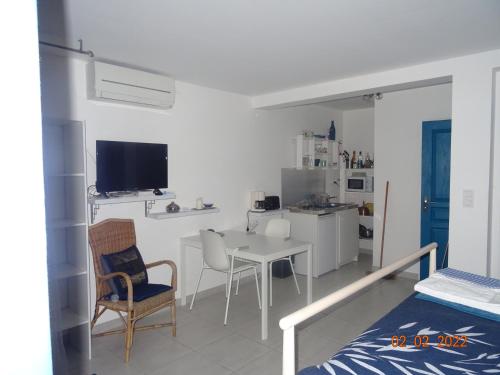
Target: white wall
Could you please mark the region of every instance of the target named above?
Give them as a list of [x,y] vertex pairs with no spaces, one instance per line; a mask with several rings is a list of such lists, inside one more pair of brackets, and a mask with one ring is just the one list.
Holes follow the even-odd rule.
[[[303,129],[310,129],[325,134],[332,119],[341,122],[341,113],[321,106],[305,106],[283,110],[265,111],[251,109],[249,97],[220,91],[177,81],[176,105],[170,111],[158,111],[92,102],[86,99],[85,62],[77,60],[45,55],[42,66],[44,115],[69,118],[86,121],[87,130],[88,170],[88,184],[95,183],[95,140],[100,139],[169,143],[169,188],[177,194],[176,202],[183,206],[194,206],[195,199],[200,196],[221,208],[222,213],[158,221],[144,218],[144,207],[141,203],[103,207],[99,210],[97,221],[110,217],[132,217],[135,221],[139,247],[146,262],[164,258],[179,262],[179,237],[195,234],[202,228],[212,227],[219,230],[242,224],[245,220],[249,191],[258,189],[270,194],[281,194],[280,168],[291,166],[293,149],[292,138]],[[199,255],[189,255],[188,260],[189,266],[187,292],[192,293],[200,264]],[[201,286],[202,290],[223,283],[223,275],[207,272]],[[151,273],[160,281],[167,282],[164,269]],[[163,210],[166,203],[157,203],[153,210]],[[91,289],[94,294],[94,285],[92,280]]]
[[[1,115],[3,126],[0,142],[0,169],[2,173],[1,195],[4,199],[2,203],[3,212],[1,237],[4,248],[2,259],[4,266],[0,276],[3,303],[0,312],[0,319],[3,323],[2,329],[0,373],[15,375],[53,375],[48,290],[45,224],[41,121],[40,110],[40,83],[38,54],[37,3],[23,1],[14,3],[0,2],[0,44],[5,54],[1,64],[0,77],[3,89],[0,95],[2,106]],[[12,193],[21,198],[15,199]]]
[[352,157],[352,151],[355,150],[357,154],[361,150],[365,158],[367,151],[372,158],[374,154],[374,108],[365,108],[363,109],[349,110],[343,112],[343,126],[342,130],[343,134],[343,149],[348,151]]
[[[374,136],[376,157],[375,170],[375,177],[374,252],[373,265],[378,267],[380,260],[380,250],[386,181],[390,182],[388,203],[383,266],[415,251],[420,245],[420,211],[421,179],[421,138],[423,121],[451,119],[451,84],[430,87],[414,89],[385,94],[383,99],[375,102],[375,131]],[[418,274],[418,265],[414,265],[407,270]],[[455,125],[452,124],[452,133]]]
[[[493,69],[500,67],[500,49],[487,52],[428,63],[308,86],[259,96],[252,98],[252,103],[255,108],[273,107],[326,100],[338,97],[354,96],[367,92],[390,91],[398,88],[453,80],[452,95],[452,111],[453,127],[451,147],[450,216],[450,243],[449,266],[483,275],[487,273],[488,265],[489,212],[490,200],[490,154],[492,110]],[[462,194],[467,188],[474,191],[474,207],[470,208],[462,206]]]

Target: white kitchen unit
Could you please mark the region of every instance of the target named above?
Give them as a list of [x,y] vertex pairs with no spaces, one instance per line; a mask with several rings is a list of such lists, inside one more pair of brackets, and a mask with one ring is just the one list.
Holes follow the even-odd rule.
[[[317,168],[321,169],[334,168],[338,168],[339,164],[338,160],[339,146],[338,142],[326,139],[313,137],[306,137],[302,135],[299,135],[294,138],[295,150],[295,158],[294,167],[297,169],[313,169]],[[319,159],[319,165],[315,166],[315,160]]]
[[[352,209],[340,210],[334,213],[326,215],[318,215],[306,213],[299,213],[291,212],[284,215],[291,221],[291,234],[293,238],[313,243],[313,277],[318,277],[325,273],[338,269],[340,266],[357,259],[359,251],[358,234],[358,227],[359,221],[357,209]],[[295,259],[295,271],[299,274],[307,274],[307,260],[305,256],[301,255],[297,255]]]
[[356,260],[359,254],[359,217],[357,208],[339,211],[334,215],[337,217],[337,238],[338,260],[339,266],[341,266]]

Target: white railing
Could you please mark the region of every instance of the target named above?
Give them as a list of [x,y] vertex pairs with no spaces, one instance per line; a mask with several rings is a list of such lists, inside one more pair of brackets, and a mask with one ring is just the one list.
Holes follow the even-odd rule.
[[340,302],[364,288],[418,259],[430,252],[429,267],[429,275],[435,272],[436,268],[436,255],[437,243],[433,242],[412,254],[405,257],[387,266],[382,268],[343,288],[281,319],[279,324],[283,331],[283,360],[282,375],[295,375],[296,358],[295,351],[295,326],[324,310]]

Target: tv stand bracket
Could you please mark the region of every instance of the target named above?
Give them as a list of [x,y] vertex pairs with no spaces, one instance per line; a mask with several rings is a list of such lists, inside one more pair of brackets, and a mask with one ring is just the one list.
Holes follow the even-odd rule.
[[97,216],[98,211],[100,207],[99,204],[96,204],[89,201],[90,207],[90,220],[91,224],[94,224],[96,216]]
[[145,217],[148,217],[151,209],[156,202],[155,200],[149,200],[151,201],[146,201],[144,202],[145,206]]
[[153,206],[158,200],[168,200],[175,199],[176,197],[175,193],[167,192],[160,196],[155,195],[151,192],[146,194],[141,193],[138,195],[132,196],[116,197],[104,198],[98,197],[89,199],[88,203],[90,207],[90,223],[94,224],[96,218],[99,210],[100,210],[102,205],[118,204],[127,203],[140,202],[144,202],[144,211],[145,217],[148,217]]

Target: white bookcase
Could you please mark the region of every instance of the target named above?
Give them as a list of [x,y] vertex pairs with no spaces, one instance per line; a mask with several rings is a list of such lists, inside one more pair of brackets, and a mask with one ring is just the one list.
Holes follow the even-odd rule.
[[[89,270],[87,213],[85,135],[85,124],[81,122],[45,118],[43,122],[43,150],[45,185],[48,267],[52,341],[55,374],[62,373],[78,365],[74,358],[85,360],[90,357],[89,296]],[[78,352],[76,357],[71,355]]]

